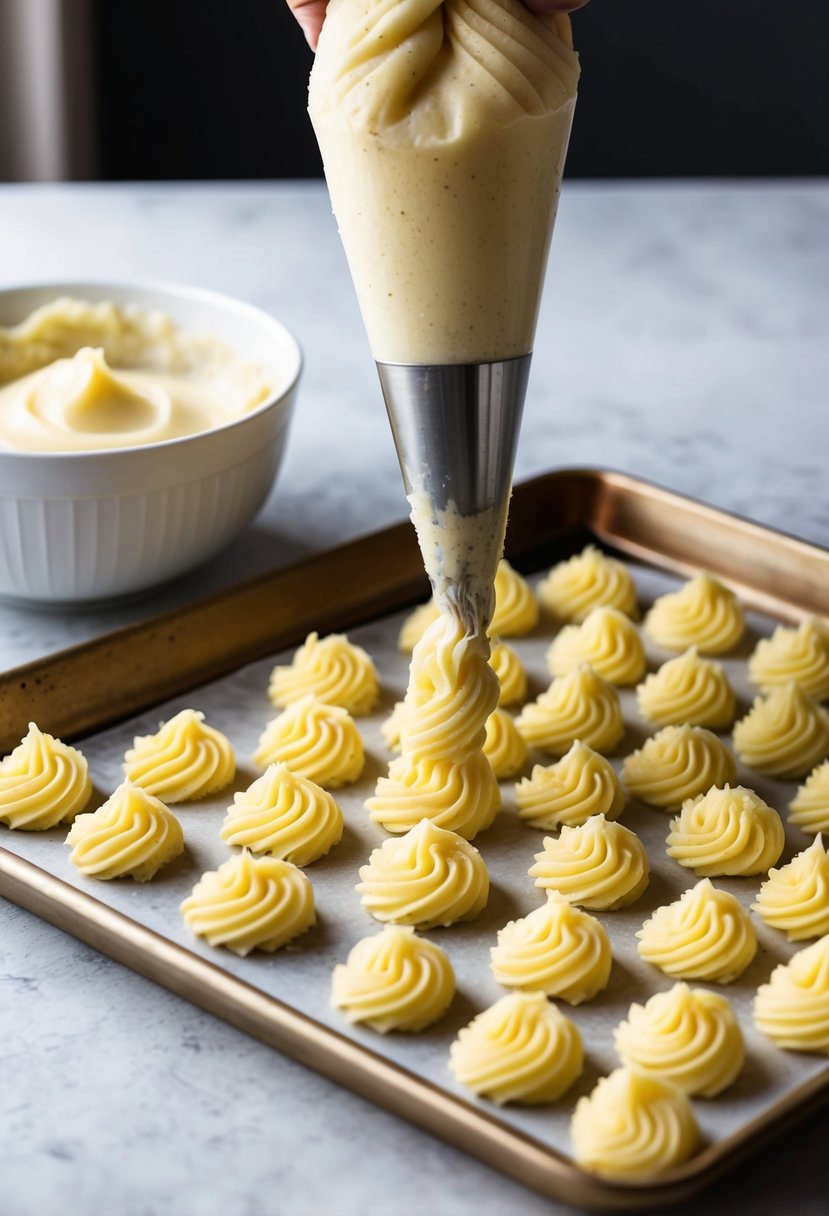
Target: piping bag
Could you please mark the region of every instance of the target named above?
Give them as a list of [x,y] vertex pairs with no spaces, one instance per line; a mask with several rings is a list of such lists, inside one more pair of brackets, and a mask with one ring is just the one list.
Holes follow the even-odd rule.
[[494,611],[493,581],[502,552],[516,448],[527,385],[541,291],[575,103],[579,69],[567,17],[535,18],[518,0],[331,0],[310,81],[309,110],[322,154],[328,186],[379,376],[424,562],[438,605],[456,615],[469,635],[484,634]]

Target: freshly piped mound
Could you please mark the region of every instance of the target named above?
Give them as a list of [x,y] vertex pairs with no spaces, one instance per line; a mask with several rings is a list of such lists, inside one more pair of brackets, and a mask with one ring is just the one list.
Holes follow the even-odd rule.
[[559,838],[545,837],[543,851],[537,854],[535,864],[529,869],[529,876],[535,879],[536,886],[557,891],[570,902],[595,910],[610,911],[632,904],[648,886],[649,866],[644,846],[636,835],[618,823],[607,821],[603,815],[597,815],[578,827],[563,827]]
[[500,1105],[510,1102],[532,1105],[554,1102],[564,1094],[580,1075],[583,1067],[583,1047],[578,1029],[541,992],[507,994],[460,1031],[450,1050],[450,1068],[459,1082],[476,1093]]
[[714,730],[726,730],[732,725],[736,712],[736,697],[720,664],[700,657],[696,646],[692,646],[683,654],[666,662],[637,688],[638,707],[643,716],[661,726],[686,724],[702,726]]
[[527,674],[517,653],[511,646],[493,637],[491,644],[490,665],[498,678],[500,690],[499,705],[503,707],[521,704],[527,697]]
[[424,820],[402,837],[389,839],[372,852],[368,863],[360,868],[360,882],[356,888],[366,911],[378,921],[416,926],[425,929],[475,918],[486,904],[489,892],[489,878],[486,866],[478,850],[456,833],[444,830],[428,820]]
[[546,902],[525,917],[508,923],[498,934],[497,945],[491,949],[491,969],[496,980],[505,987],[541,992],[577,1005],[589,1000],[608,985],[612,963],[611,947],[606,931],[598,920],[573,905],[555,890],[549,890]]
[[276,707],[284,708],[310,694],[326,704],[340,706],[356,716],[370,713],[376,704],[380,693],[378,676],[374,663],[365,650],[351,643],[346,635],[332,634],[322,639],[313,631],[296,653],[290,666],[276,666],[271,673],[269,688],[270,699]]
[[334,788],[356,781],[361,775],[364,765],[364,749],[358,729],[349,713],[340,707],[325,704],[310,695],[291,705],[265,728],[252,761],[263,768],[276,763],[285,764],[295,773],[325,787]]
[[649,804],[665,810],[679,809],[685,801],[698,797],[713,786],[722,786],[735,782],[736,766],[733,755],[715,735],[703,728],[683,725],[666,727],[644,742],[643,746],[624,760],[622,778],[630,794]]
[[733,649],[740,641],[745,631],[745,622],[742,609],[735,595],[709,574],[702,572],[692,578],[677,591],[661,596],[655,601],[644,622],[645,629],[654,642],[667,649],[684,650],[695,645],[701,653],[723,654]]
[[418,1032],[439,1019],[450,1005],[455,992],[454,972],[446,955],[437,945],[416,935],[412,928],[389,925],[378,934],[361,940],[350,951],[347,963],[335,966],[332,978],[332,1006],[340,1010],[350,1023],[364,1025],[382,1034],[392,1031]]
[[829,629],[813,619],[804,621],[796,628],[778,626],[771,637],[760,640],[748,662],[748,670],[751,680],[764,692],[770,692],[773,688],[795,682],[803,692],[819,701],[829,698]]
[[162,725],[156,734],[135,738],[133,747],[125,755],[124,772],[131,782],[166,802],[175,803],[200,799],[229,785],[235,774],[235,759],[232,745],[221,732],[205,723],[203,712],[185,708]]
[[598,674],[614,685],[627,685],[636,683],[644,675],[646,668],[645,652],[636,627],[624,613],[614,607],[597,607],[592,610],[582,624],[567,626],[561,630],[547,651],[547,665],[554,676],[564,676],[582,663],[589,663]]
[[684,803],[678,817],[673,820],[667,842],[667,853],[682,866],[692,869],[700,876],[745,876],[764,873],[778,860],[785,844],[785,831],[779,815],[752,790],[739,786],[732,788],[727,785],[722,788],[713,787],[705,794]]
[[328,853],[343,837],[343,814],[331,794],[312,781],[293,772],[285,764],[273,764],[244,791],[236,794],[221,828],[221,838],[231,845],[249,849],[255,853],[266,853],[301,866],[307,865]]
[[81,752],[39,729],[35,723],[29,723],[28,733],[21,742],[0,764],[0,821],[15,830],[42,831],[73,820],[89,801],[92,790],[87,761]]
[[555,830],[562,826],[579,826],[595,815],[604,815],[607,820],[617,820],[624,808],[625,798],[621,783],[609,761],[591,748],[577,740],[559,762],[549,766],[534,765],[531,775],[515,786],[515,797],[519,817],[538,829]]
[[392,832],[407,832],[424,818],[470,839],[491,824],[500,806],[500,794],[493,769],[484,753],[487,720],[498,704],[498,682],[488,662],[487,639],[468,635],[459,620],[446,614],[434,622],[417,645],[412,658],[408,689],[399,716],[401,756],[390,764],[388,776],[379,778],[374,796],[365,802],[373,820]]
[[595,607],[606,606],[613,607],[630,616],[636,615],[636,588],[630,573],[622,562],[608,557],[594,546],[590,544],[579,554],[554,566],[538,587],[538,596],[543,606],[559,620],[582,622]]
[[[529,583],[503,559],[499,564],[495,579],[495,610],[488,630],[492,636],[507,637],[522,636],[530,632],[538,622],[540,612],[538,604]],[[399,635],[398,644],[401,651],[410,653],[429,627],[440,615],[438,607],[433,599],[414,610],[404,622]]]
[[829,760],[815,767],[804,783],[800,787],[790,805],[789,821],[806,833],[829,832]]
[[812,844],[787,864],[778,869],[772,869],[766,882],[761,885],[757,901],[752,907],[766,924],[785,932],[789,940],[797,941],[829,934],[829,854],[823,846],[821,836],[817,835]]
[[653,1178],[685,1162],[695,1151],[699,1142],[699,1132],[689,1100],[678,1088],[661,1079],[624,1067],[599,1080],[591,1094],[580,1099],[576,1106],[571,1123],[571,1137],[575,1159],[585,1168],[610,1179],[633,1181]]
[[184,921],[194,933],[205,938],[212,947],[224,946],[242,957],[256,949],[272,953],[305,931],[316,922],[312,885],[302,870],[287,861],[269,856],[254,857],[247,851],[231,857],[216,870],[204,873],[190,896],[180,905]]
[[639,955],[671,977],[729,984],[742,973],[754,958],[757,948],[756,934],[748,915],[734,896],[713,886],[709,879],[703,879],[673,903],[658,908],[637,933]]
[[546,691],[533,702],[526,705],[517,720],[517,726],[529,745],[552,754],[564,755],[577,740],[601,752],[611,752],[622,739],[625,729],[619,699],[615,689],[585,663],[569,674],[554,680]]
[[518,730],[513,717],[503,709],[496,708],[487,720],[483,752],[491,766],[496,778],[500,780],[515,777],[525,766],[528,755],[528,745]]
[[164,866],[183,852],[184,840],[180,823],[162,802],[141,788],[133,785],[127,780],[94,812],[80,815],[75,819],[65,842],[73,848],[69,859],[83,875],[103,880],[130,877],[139,882],[148,881]]
[[766,696],[757,697],[747,715],[735,724],[733,732],[734,749],[743,763],[760,772],[779,777],[801,777],[829,754],[829,713],[810,698],[794,682],[774,689]]
[[632,1004],[627,1019],[614,1030],[615,1047],[622,1063],[638,1071],[670,1082],[690,1096],[713,1097],[730,1086],[742,1070],[745,1054],[743,1036],[731,1004],[722,995],[702,989],[691,989],[684,983],[678,983],[667,991],[654,994],[644,1005]]
[[776,967],[767,983],[759,987],[754,1004],[754,1020],[759,1030],[783,1049],[829,1055],[829,934],[794,955],[788,964]]

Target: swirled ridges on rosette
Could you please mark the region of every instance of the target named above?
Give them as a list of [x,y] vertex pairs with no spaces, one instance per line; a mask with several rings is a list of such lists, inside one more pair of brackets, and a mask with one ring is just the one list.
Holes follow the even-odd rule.
[[582,825],[575,827],[563,826],[559,838],[545,837],[543,849],[528,872],[538,887],[556,890],[569,901],[595,910],[610,911],[632,904],[647,887],[649,879],[649,865],[644,846],[635,834],[618,823],[607,821],[604,815],[596,815]]
[[491,825],[501,805],[498,783],[489,762],[481,751],[457,763],[445,759],[412,761],[405,755],[391,762],[387,776],[378,779],[375,795],[367,800],[365,804],[373,821],[380,824],[389,832],[405,834],[425,818],[442,828],[471,839]]
[[627,1019],[614,1030],[615,1047],[622,1063],[648,1075],[654,1075],[670,1082],[690,1096],[713,1097],[731,1085],[742,1069],[745,1056],[743,1036],[731,1005],[722,995],[702,989],[692,989],[680,981],[667,991],[655,994],[643,1005],[631,1004]]
[[503,997],[461,1029],[450,1050],[450,1067],[460,1084],[500,1105],[510,1102],[531,1105],[554,1102],[564,1094],[581,1074],[583,1066],[583,1046],[578,1028],[539,992],[516,992]]
[[275,763],[284,763],[295,773],[326,787],[335,788],[356,781],[362,773],[365,759],[363,743],[356,725],[348,712],[340,707],[327,705],[310,695],[294,703],[265,727],[252,761],[263,768]]
[[527,698],[527,675],[519,656],[513,648],[494,636],[491,640],[491,650],[489,662],[498,679],[500,688],[499,705],[503,707],[520,704]]
[[435,944],[416,935],[411,927],[388,925],[378,934],[361,940],[351,950],[346,964],[336,965],[332,978],[332,1006],[340,1010],[349,1022],[363,1024],[382,1034],[392,1031],[418,1032],[439,1019],[450,1005],[455,993],[454,973],[446,954]]
[[589,1000],[607,986],[612,964],[611,946],[606,931],[598,920],[575,906],[555,890],[549,890],[545,903],[523,918],[508,923],[498,934],[497,945],[491,949],[491,969],[496,980],[506,987],[541,992],[577,1005]]
[[829,1055],[829,934],[794,955],[788,964],[776,967],[767,983],[759,987],[754,1001],[754,1020],[759,1030],[783,1049]]
[[699,1132],[690,1102],[683,1092],[663,1079],[624,1067],[600,1079],[593,1091],[577,1103],[571,1121],[571,1137],[575,1158],[584,1168],[612,1179],[635,1181],[656,1177],[683,1163],[693,1155],[699,1143]]
[[284,860],[267,856],[255,857],[246,851],[230,858],[215,871],[208,871],[202,876],[180,908],[185,922],[195,934],[205,938],[212,947],[223,946],[243,957],[256,948],[267,952],[275,951],[312,926],[316,918],[313,893],[309,879],[298,867]]
[[806,833],[829,832],[829,760],[815,767],[804,783],[798,789],[795,797],[790,804],[789,821]]
[[772,869],[766,882],[761,885],[757,901],[752,907],[766,924],[786,932],[788,940],[795,941],[829,934],[829,854],[823,846],[821,835],[817,835],[811,845],[785,865],[777,869]]
[[760,639],[747,664],[750,679],[764,692],[793,681],[808,695],[820,701],[829,698],[829,628],[812,619],[807,619],[796,628],[778,627],[770,638]]
[[736,596],[708,573],[702,572],[692,578],[677,591],[658,597],[644,620],[645,630],[657,644],[668,649],[683,650],[694,645],[705,654],[723,654],[733,649],[741,639],[745,630],[744,614]]
[[544,580],[538,585],[537,594],[543,606],[559,620],[582,622],[595,607],[602,606],[614,607],[632,618],[636,615],[637,607],[635,584],[629,572],[622,562],[608,557],[592,545],[588,545],[582,552],[554,566]]
[[443,758],[457,762],[481,751],[484,741],[486,720],[497,705],[499,694],[497,678],[488,663],[489,649],[485,638],[468,635],[457,618],[447,613],[442,615],[432,624],[418,643],[413,653],[405,702],[406,710],[401,719],[401,747],[404,755],[413,761]]
[[578,740],[600,752],[612,751],[622,739],[625,730],[619,698],[614,688],[586,663],[567,675],[557,679],[535,701],[525,705],[517,721],[517,726],[529,745],[549,753],[563,755]]
[[583,663],[589,663],[598,674],[614,685],[626,685],[635,683],[642,678],[646,669],[646,659],[644,649],[636,627],[626,615],[616,608],[603,606],[593,609],[581,624],[567,626],[560,631],[547,651],[547,665],[554,676],[563,676]]
[[569,44],[569,23],[533,17],[517,0],[332,0],[310,81],[309,108],[322,153],[330,192],[374,356],[380,361],[437,364],[498,360],[531,352],[538,304],[575,100],[579,63]]
[[287,666],[276,666],[271,673],[268,695],[275,706],[282,708],[310,694],[327,704],[339,706],[358,716],[369,713],[376,705],[380,692],[378,676],[373,661],[364,649],[351,643],[346,635],[332,634],[322,639],[313,631],[295,654],[292,663]]
[[491,632],[508,637],[519,637],[530,633],[538,623],[540,612],[539,604],[529,583],[503,558],[499,563],[495,578],[495,611],[490,628]]
[[720,664],[700,657],[696,646],[692,646],[683,654],[666,662],[637,688],[637,703],[643,716],[660,725],[686,724],[702,726],[714,730],[726,730],[732,725],[736,712],[736,697]]
[[563,758],[553,765],[533,767],[531,776],[516,784],[515,797],[519,817],[539,829],[554,830],[564,825],[579,826],[595,815],[604,815],[607,820],[618,819],[624,808],[625,798],[621,783],[610,762],[604,757],[580,741],[576,741]]
[[639,955],[671,977],[729,984],[742,973],[754,958],[757,948],[756,934],[750,918],[736,898],[726,891],[716,888],[707,877],[688,890],[675,902],[658,908],[637,933]]
[[184,840],[181,824],[160,800],[127,780],[96,811],[77,816],[65,840],[73,848],[69,859],[83,875],[103,880],[130,877],[139,882],[148,881],[165,865],[183,852]]
[[243,792],[236,793],[221,828],[221,838],[231,845],[249,849],[255,853],[266,853],[301,866],[307,865],[325,855],[341,841],[343,830],[343,815],[333,796],[314,782],[293,772],[285,764],[273,764]]
[[743,763],[760,772],[781,777],[801,777],[829,754],[829,713],[810,698],[794,682],[774,689],[765,696],[757,697],[747,715],[735,724],[733,734],[735,751]]
[[622,778],[630,794],[649,804],[665,810],[679,809],[683,803],[704,793],[713,786],[725,786],[736,779],[736,763],[730,751],[714,734],[700,727],[682,725],[666,727],[644,742],[642,747],[627,757],[623,763]]
[[672,821],[667,843],[667,853],[682,866],[692,869],[701,877],[730,876],[745,876],[764,873],[778,860],[785,844],[785,833],[781,817],[753,791],[744,787],[726,785],[722,788],[713,787],[705,794],[684,803],[679,816]]
[[474,918],[485,907],[489,893],[489,878],[486,866],[478,850],[457,834],[440,828],[428,820],[423,820],[403,837],[389,839],[372,852],[368,864],[360,868],[360,883],[356,886],[363,906],[378,921],[429,928]]
[[514,720],[504,709],[496,708],[487,720],[483,753],[491,766],[495,777],[499,780],[515,777],[524,767],[527,761],[528,745],[518,730]]
[[28,732],[19,745],[0,762],[0,821],[12,829],[34,831],[46,830],[60,823],[71,822],[89,801],[92,790],[87,761],[81,752],[39,729],[35,723],[29,723]]
[[180,802],[200,799],[229,785],[235,774],[235,759],[232,746],[221,732],[205,723],[203,712],[185,708],[161,726],[155,735],[134,738],[134,747],[126,752],[124,767],[125,775],[135,784],[167,802]]

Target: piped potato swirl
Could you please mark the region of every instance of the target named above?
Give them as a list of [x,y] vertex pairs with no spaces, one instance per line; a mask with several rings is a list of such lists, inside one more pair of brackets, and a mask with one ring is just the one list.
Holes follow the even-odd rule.
[[805,693],[819,701],[829,698],[829,626],[813,618],[803,621],[796,629],[778,625],[771,637],[759,641],[748,662],[748,672],[751,679],[763,692],[769,692],[775,687],[793,682]]
[[764,923],[785,932],[791,942],[829,934],[829,852],[824,848],[821,836],[817,835],[810,846],[779,869],[772,869],[766,882],[761,885],[757,901],[751,906]]
[[783,1049],[829,1055],[829,934],[794,955],[788,964],[776,967],[767,983],[759,987],[754,1001],[754,1020],[759,1030]]
[[489,878],[487,868],[478,850],[455,832],[446,831],[425,818],[402,837],[389,839],[372,852],[368,863],[360,868],[360,881],[356,888],[366,911],[378,921],[414,926],[424,929],[475,918],[486,905],[489,893]]
[[244,957],[255,949],[272,953],[315,924],[316,915],[311,883],[302,870],[287,861],[269,856],[255,857],[246,851],[231,857],[216,870],[205,872],[180,907],[185,922],[194,933],[205,938],[211,946],[222,946]]
[[639,955],[671,977],[727,984],[734,981],[751,963],[757,951],[756,933],[748,915],[734,895],[713,886],[709,879],[703,879],[672,903],[658,908],[637,933]]
[[296,774],[332,789],[356,781],[363,771],[365,756],[362,740],[355,723],[347,710],[320,702],[310,694],[291,705],[265,727],[252,761],[263,768],[275,763],[284,763]]
[[612,752],[623,737],[625,728],[618,696],[613,686],[596,673],[588,664],[582,664],[567,675],[554,679],[549,688],[533,702],[526,704],[517,720],[517,726],[529,745],[548,753],[562,755],[578,740],[600,752]]
[[538,854],[529,874],[540,888],[555,890],[571,902],[593,910],[611,911],[631,904],[643,893],[649,882],[649,865],[644,846],[635,834],[617,822],[608,822],[603,815],[597,815],[578,827],[563,826],[559,838],[545,837],[543,850]]
[[789,821],[806,833],[829,832],[829,761],[824,761],[811,772],[804,783],[799,786],[795,797],[790,804]]
[[221,732],[205,723],[203,712],[185,708],[161,726],[156,734],[135,738],[133,748],[127,751],[123,768],[130,781],[167,802],[175,803],[200,799],[229,785],[235,774],[235,759],[232,745]]
[[637,702],[642,715],[660,726],[685,724],[701,726],[713,730],[726,730],[732,725],[736,712],[736,698],[721,664],[701,657],[696,646],[692,646],[683,654],[666,662],[637,687]]
[[[374,796],[365,802],[372,819],[392,832],[405,833],[426,817],[441,827],[470,839],[491,824],[501,805],[497,778],[484,752],[487,720],[496,709],[499,695],[498,679],[490,666],[487,638],[468,634],[457,619],[448,613],[440,615],[430,626],[413,651],[407,694],[398,715],[401,755],[390,764],[387,776],[379,778]],[[506,759],[523,763],[517,755],[521,743],[514,741]]]
[[269,688],[270,699],[276,707],[283,708],[310,694],[325,703],[342,707],[355,716],[370,713],[379,698],[379,681],[374,663],[365,650],[349,641],[346,635],[332,634],[322,639],[313,631],[296,653],[290,665],[276,666],[271,673]]
[[0,821],[13,830],[42,831],[73,820],[89,801],[92,789],[87,761],[80,751],[42,731],[31,721],[27,734],[16,748],[0,762]]
[[77,816],[65,840],[71,848],[70,860],[82,875],[102,880],[130,877],[137,882],[147,882],[165,865],[180,855],[184,849],[183,830],[178,820],[161,801],[127,779],[96,811]]
[[638,631],[628,616],[618,609],[610,606],[602,606],[593,609],[580,625],[568,625],[559,632],[547,651],[547,664],[553,676],[563,676],[583,663],[589,663],[598,674],[615,686],[634,684],[642,678],[646,669],[646,656]]
[[612,967],[612,953],[607,933],[599,921],[574,905],[556,890],[547,891],[547,901],[523,918],[508,923],[498,934],[497,945],[491,949],[491,969],[496,980],[507,988],[541,992],[575,1005],[588,1001],[607,985]]
[[682,1092],[669,1082],[624,1066],[599,1081],[591,1094],[580,1099],[576,1106],[571,1123],[571,1137],[575,1158],[583,1167],[608,1178],[634,1181],[655,1177],[685,1162],[696,1150],[699,1140],[699,1132],[690,1102]]
[[726,1089],[738,1076],[743,1066],[745,1055],[743,1036],[732,1007],[724,996],[704,989],[690,989],[686,983],[677,983],[667,991],[654,994],[644,1005],[631,1004],[627,1019],[614,1030],[615,1047],[622,1063],[644,1073],[669,1081],[690,1096],[712,1097]]
[[411,927],[388,925],[378,934],[363,939],[350,950],[347,962],[336,966],[333,973],[331,1002],[352,1024],[359,1023],[383,1034],[393,1031],[417,1032],[439,1019],[451,1003],[455,990],[454,972],[446,955],[436,944],[416,935]]
[[583,1045],[577,1027],[539,992],[516,992],[502,998],[461,1030],[450,1050],[450,1068],[458,1080],[468,1088],[500,1105],[509,1102],[533,1105],[555,1101],[567,1091],[581,1073],[583,1065]]
[[597,606],[611,606],[631,617],[635,616],[637,605],[635,584],[626,566],[621,562],[605,555],[593,545],[588,545],[582,552],[553,567],[537,589],[538,596],[543,606],[556,618],[563,621],[581,622]]
[[664,810],[679,809],[683,803],[704,793],[713,786],[723,786],[736,780],[736,765],[733,755],[717,736],[701,727],[683,725],[665,727],[624,760],[622,778],[630,794],[649,804]]
[[713,787],[705,794],[685,802],[678,817],[673,820],[667,842],[667,854],[684,867],[692,869],[701,877],[754,875],[767,872],[779,858],[785,844],[785,832],[780,815],[749,788],[725,786],[721,788]]
[[733,649],[740,641],[745,631],[745,622],[742,609],[735,595],[716,579],[703,570],[693,577],[678,590],[659,597],[653,604],[644,621],[645,630],[657,644],[671,650],[685,650],[692,645],[705,654],[723,654]]
[[741,761],[759,772],[781,777],[801,777],[829,754],[829,712],[806,695],[797,684],[791,682],[775,688],[765,696],[757,697],[747,715],[735,724],[733,732],[734,748]]
[[343,815],[332,795],[310,780],[292,772],[285,764],[273,764],[244,791],[236,793],[221,828],[221,838],[231,845],[249,849],[255,853],[266,853],[304,867],[326,854],[341,840],[343,831]]
[[604,815],[607,820],[617,820],[624,809],[625,797],[620,781],[609,761],[584,743],[576,741],[562,759],[551,766],[533,766],[531,775],[515,786],[515,798],[519,817],[539,829],[554,830],[562,826],[578,826],[595,815]]

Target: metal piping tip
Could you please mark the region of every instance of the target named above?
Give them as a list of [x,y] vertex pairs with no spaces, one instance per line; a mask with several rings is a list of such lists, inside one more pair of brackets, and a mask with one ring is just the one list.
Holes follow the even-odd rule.
[[[478,631],[491,615],[491,584],[501,555],[516,451],[532,355],[507,360],[460,365],[427,365],[376,363],[407,493],[435,595],[453,602],[470,629]],[[451,549],[440,547],[450,539],[444,520],[452,519]]]

